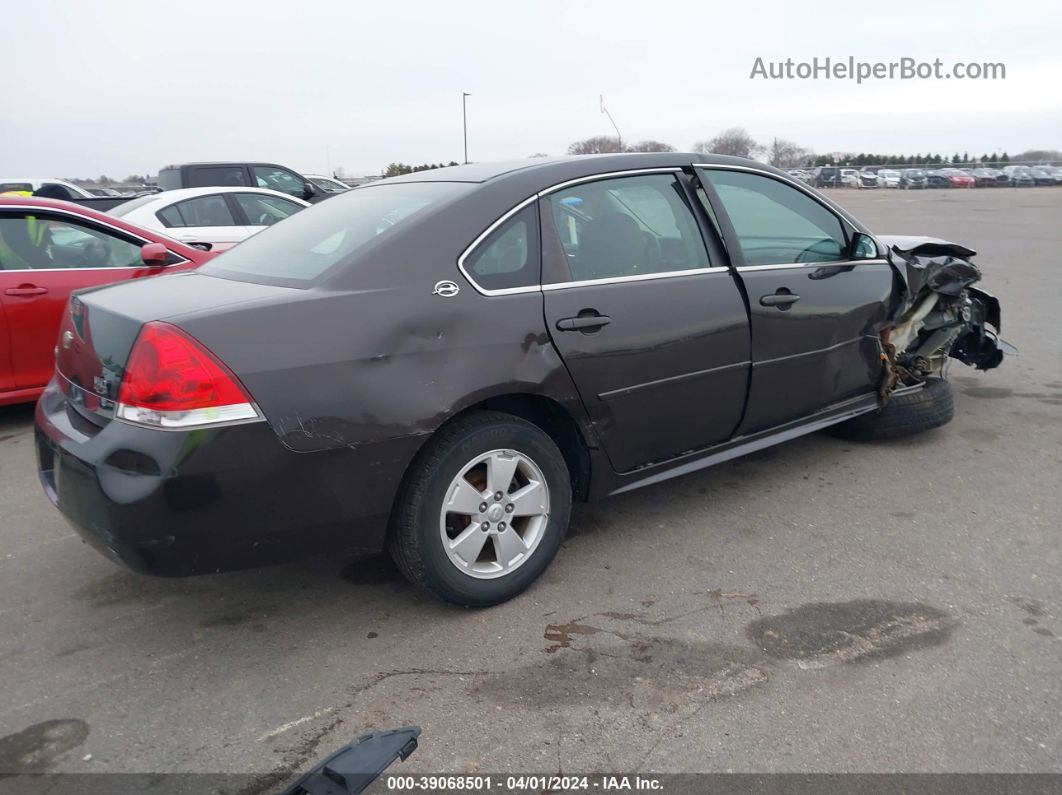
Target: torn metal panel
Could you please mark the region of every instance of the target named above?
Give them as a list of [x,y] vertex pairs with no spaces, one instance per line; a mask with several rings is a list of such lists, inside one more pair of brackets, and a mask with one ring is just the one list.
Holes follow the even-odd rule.
[[940,376],[948,359],[953,358],[981,370],[993,369],[1002,362],[1005,350],[1015,350],[999,338],[1002,311],[996,297],[973,286],[982,278],[981,270],[970,260],[977,253],[968,247],[935,238],[900,236],[880,236],[879,240],[888,247],[888,258],[902,285],[900,299],[893,308],[890,324],[881,333],[882,358],[885,368],[881,390],[883,398],[898,386],[916,383],[930,376]]

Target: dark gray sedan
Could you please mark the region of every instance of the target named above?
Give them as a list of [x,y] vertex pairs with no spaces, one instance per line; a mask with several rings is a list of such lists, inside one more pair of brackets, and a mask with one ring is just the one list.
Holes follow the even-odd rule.
[[408,578],[461,605],[493,605],[524,590],[547,567],[566,533],[572,499],[591,499],[665,480],[822,428],[870,439],[926,430],[950,420],[953,400],[942,370],[949,356],[986,370],[1002,359],[997,301],[977,288],[971,250],[939,240],[876,238],[844,210],[784,172],[744,159],[669,153],[535,160],[434,170],[360,187],[285,220],[193,272],[82,293],[72,300],[60,333],[56,372],[37,408],[37,448],[43,489],[86,539],[114,559],[145,573],[181,575],[268,563],[327,549],[341,555],[388,548]]

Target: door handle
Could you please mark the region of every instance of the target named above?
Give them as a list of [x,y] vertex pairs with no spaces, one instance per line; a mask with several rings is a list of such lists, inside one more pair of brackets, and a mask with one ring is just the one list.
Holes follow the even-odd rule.
[[800,300],[800,296],[787,292],[779,292],[762,296],[759,300],[760,305],[766,307],[776,306],[783,310],[787,309],[794,303]]
[[24,287],[5,289],[5,294],[11,296],[17,296],[26,297],[46,294],[49,290],[45,287],[29,286]]
[[556,324],[557,329],[563,331],[586,331],[602,327],[611,323],[611,318],[608,316],[595,314],[591,315],[587,314],[558,320]]

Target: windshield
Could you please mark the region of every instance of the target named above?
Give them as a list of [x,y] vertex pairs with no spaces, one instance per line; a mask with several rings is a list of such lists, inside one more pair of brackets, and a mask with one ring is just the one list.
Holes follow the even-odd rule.
[[345,192],[349,189],[347,185],[325,177],[307,177],[308,180],[323,191],[331,193]]
[[304,287],[334,266],[351,257],[381,236],[391,235],[430,208],[467,192],[472,186],[467,183],[441,182],[380,184],[348,191],[299,213],[245,241],[201,268],[202,272],[224,277],[258,279],[283,285]]

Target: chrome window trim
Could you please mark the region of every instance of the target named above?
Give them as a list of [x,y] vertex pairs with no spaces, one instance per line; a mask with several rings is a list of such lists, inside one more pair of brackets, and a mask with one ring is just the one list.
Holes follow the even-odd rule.
[[514,215],[539,199],[538,194],[534,194],[521,202],[502,215],[485,229],[463,252],[458,259],[458,268],[466,280],[478,292],[487,296],[510,295],[541,291],[539,284],[510,288],[489,289],[479,285],[466,268],[465,263],[468,258],[485,239]]
[[887,264],[887,260],[883,258],[873,258],[875,259],[842,260],[801,263],[788,263],[739,266],[736,269],[738,273],[779,270],[813,267],[817,268],[835,266],[854,266],[870,264]]
[[662,167],[660,168],[638,169],[625,171],[609,172],[577,178],[556,184],[539,192],[536,197],[541,198],[549,194],[570,186],[586,182],[612,178],[653,174],[680,173],[683,169],[679,167]]
[[[35,210],[39,210],[40,215],[49,213],[65,215],[89,225],[97,225],[112,230],[120,236],[128,237],[140,241],[141,246],[158,241],[147,240],[134,233],[106,222],[64,209],[47,207],[39,208],[16,204],[0,204],[0,215],[12,210],[30,214]],[[56,268],[40,268],[12,269],[5,272],[49,272],[94,271],[98,270],[113,271],[125,268],[170,267],[191,261],[182,257],[180,261],[161,266],[149,266],[144,263],[128,266]],[[162,243],[172,253],[176,256],[180,256],[166,244]]]
[[729,272],[730,268],[723,266],[700,268],[652,273],[565,282],[555,282],[542,285],[542,291],[551,291],[569,289],[588,286],[595,286],[674,278],[683,276],[702,275],[707,274]]
[[[479,285],[465,266],[467,259],[482,242],[495,230],[522,209],[551,193],[569,186],[597,180],[646,174],[680,173],[684,170],[680,167],[668,167],[664,168],[636,169],[591,175],[561,182],[544,189],[530,196],[506,212],[486,228],[460,255],[457,262],[459,270],[469,284],[479,293],[486,296],[502,296],[538,292],[548,289],[560,289],[551,285],[558,284],[568,285],[585,284],[589,282],[568,282],[530,285],[520,287],[492,289]],[[709,272],[717,269],[711,268],[694,271],[670,272],[669,273]],[[618,277],[625,280],[640,280],[645,277]],[[653,274],[653,278],[665,276]],[[605,280],[589,280],[595,282],[600,282]]]

